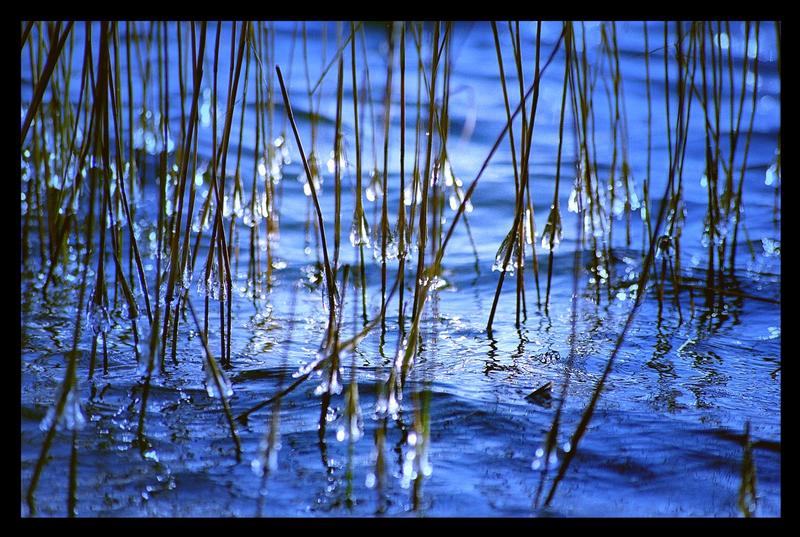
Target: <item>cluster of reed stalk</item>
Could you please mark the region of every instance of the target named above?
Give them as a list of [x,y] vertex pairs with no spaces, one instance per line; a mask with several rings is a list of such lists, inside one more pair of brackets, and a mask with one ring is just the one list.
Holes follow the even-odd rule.
[[[496,253],[497,287],[485,327],[491,335],[507,274],[515,286],[515,324],[520,327],[532,309],[532,279],[536,311],[549,316],[554,255],[563,236],[561,176],[574,164],[568,210],[577,213],[572,322],[575,331],[579,278],[588,270],[595,301],[612,300],[616,248],[639,249],[641,265],[633,308],[556,475],[544,502],[549,504],[586,428],[631,321],[649,288],[655,289],[660,311],[668,293],[680,320],[700,295],[707,311],[720,306],[735,273],[739,232],[745,234],[743,186],[758,96],[759,56],[748,48],[759,44],[761,23],[745,23],[745,55],[739,64],[733,59],[730,22],[663,23],[663,38],[642,24],[648,112],[646,144],[630,140],[616,23],[602,23],[599,63],[588,48],[585,24],[565,22],[554,45],[542,44],[542,23],[484,23],[494,40],[505,122],[479,170],[468,185],[455,175],[475,172],[458,168],[449,151],[454,22],[385,24],[385,73],[369,72],[365,23],[337,24],[331,55],[323,46],[322,71],[311,73],[306,23],[296,24],[288,63],[278,53],[274,23],[233,22],[224,43],[221,24],[201,22],[23,23],[21,43],[23,70],[30,75],[31,98],[22,104],[22,270],[44,272],[41,293],[78,281],[77,311],[65,377],[43,428],[46,437],[26,492],[30,508],[54,438],[81,399],[76,387],[85,330],[92,338],[88,378],[108,369],[114,311],[123,310],[141,376],[137,444],[145,452],[149,389],[154,375],[179,366],[178,347],[187,344],[184,332],[196,329],[202,345],[208,394],[221,400],[237,459],[243,454],[235,422],[272,403],[272,421],[260,450],[263,477],[275,468],[281,398],[318,371],[322,371],[320,433],[322,439],[330,399],[346,390],[345,434],[353,444],[362,434],[355,361],[346,388],[342,385],[347,356],[370,331],[379,329],[382,349],[389,329],[398,331],[397,350],[377,399],[383,425],[376,434],[379,468],[387,421],[396,416],[422,340],[421,323],[427,300],[441,286],[447,246],[462,221],[468,233],[471,198],[497,150],[507,142],[514,172],[513,221]],[[232,389],[223,370],[236,367],[231,335],[240,257],[247,261],[246,295],[257,306],[274,286],[286,168],[295,158],[303,164],[298,178],[307,198],[306,237],[318,262],[317,281],[328,323],[319,351],[292,383],[235,418],[229,405]],[[689,237],[707,244],[706,281],[692,284],[683,278],[680,253],[685,214],[683,168],[690,122],[702,122],[705,133],[707,204],[703,237]],[[548,69],[562,80],[555,176],[553,184],[534,184],[532,169],[541,78]],[[416,461],[411,471],[416,508],[423,477],[428,476],[429,392],[413,393]],[[320,122],[322,93],[336,95],[333,147],[322,148]],[[341,332],[348,283],[353,307],[361,314],[361,329],[348,339]],[[292,89],[283,71],[294,68],[295,43],[301,46],[306,87]],[[651,167],[654,137],[664,134],[670,158],[667,170]],[[367,272],[380,270],[380,311],[368,311]],[[611,166],[601,169],[595,133],[602,128],[611,132]],[[568,377],[546,443],[546,462],[555,446]],[[534,200],[553,198],[541,234],[536,231]],[[354,264],[343,264],[342,227],[349,223]],[[651,98],[655,69],[663,69],[665,102]],[[333,210],[324,203],[323,167],[332,175]],[[309,117],[309,136],[302,136],[295,113],[300,102]],[[633,171],[631,151],[647,151],[646,170]],[[151,192],[157,192],[157,214],[140,215]],[[210,160],[204,163],[200,137],[210,127]],[[632,247],[636,212],[640,213],[642,246]],[[343,213],[343,192],[354,191],[352,216]],[[608,106],[610,126],[594,121],[599,106]],[[383,96],[372,99],[373,81],[384,77]],[[345,87],[352,93],[352,117],[345,118]],[[527,44],[522,36],[526,25],[534,26],[535,41]],[[220,55],[229,62],[220,91]],[[211,308],[218,309],[219,327],[210,327]],[[390,147],[399,147],[399,162],[390,162]],[[245,128],[245,115],[253,116],[254,133]],[[406,86],[409,69],[415,74],[416,87]],[[243,149],[255,155],[246,170]],[[389,326],[389,311],[396,312],[396,327]],[[169,102],[177,83],[180,99]],[[772,173],[780,177],[779,156]],[[660,126],[655,111],[664,110]]]

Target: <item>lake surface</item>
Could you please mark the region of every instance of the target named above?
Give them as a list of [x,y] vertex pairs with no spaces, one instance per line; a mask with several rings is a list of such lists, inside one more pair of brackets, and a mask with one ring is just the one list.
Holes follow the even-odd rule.
[[[750,449],[756,474],[755,516],[781,515],[781,216],[773,173],[780,132],[780,81],[774,24],[761,23],[758,45],[758,98],[743,185],[746,230],[739,229],[736,268],[711,309],[702,291],[680,293],[680,317],[669,280],[662,309],[653,283],[625,336],[586,431],[577,447],[570,442],[632,309],[643,261],[643,223],[638,209],[632,211],[628,245],[623,214],[615,218],[611,276],[597,287],[587,265],[593,251],[577,240],[577,214],[568,211],[577,161],[571,109],[567,108],[559,195],[564,235],[554,254],[549,313],[537,307],[533,273],[525,264],[527,319],[515,328],[515,278],[506,278],[492,333],[485,330],[499,273],[492,269],[498,249],[513,222],[515,189],[511,154],[505,138],[471,197],[472,209],[458,225],[445,253],[440,285],[429,297],[420,324],[421,344],[395,417],[375,412],[399,344],[397,295],[387,310],[384,338],[378,325],[342,361],[344,392],[332,397],[321,439],[319,379],[315,374],[281,399],[279,414],[280,451],[265,482],[257,470],[275,406],[268,405],[237,425],[243,453],[238,463],[220,399],[207,394],[203,349],[190,314],[181,323],[176,364],[152,378],[146,424],[147,450],[139,450],[136,440],[142,381],[120,297],[107,336],[108,370],[88,378],[93,332],[85,327],[79,342],[78,391],[85,425],[76,432],[76,513],[81,516],[739,516],[744,461]],[[296,372],[314,359],[325,337],[327,318],[312,200],[303,190],[302,165],[277,92],[274,131],[286,135],[287,160],[280,168],[279,234],[271,239],[274,283],[255,298],[248,295],[249,228],[242,210],[236,219],[231,367],[224,371],[232,386],[231,411],[235,417],[290,385]],[[73,259],[42,297],[47,268],[39,263],[37,233],[29,233],[29,262],[21,266],[21,513],[32,514],[24,499],[45,435],[40,425],[57,397],[72,346],[82,266]],[[507,121],[490,23],[456,23],[452,34],[448,153],[452,176],[469,186]],[[337,50],[337,24],[275,22],[275,57],[285,76],[306,152],[312,152],[308,86],[314,84]],[[540,245],[554,190],[565,54],[561,47],[542,77],[530,164],[542,296],[548,260]],[[706,281],[708,247],[702,243],[707,201],[705,132],[700,103],[694,100],[683,170],[684,221],[681,242],[681,277],[697,287]],[[647,165],[648,106],[642,22],[617,23],[632,184],[640,199]],[[386,29],[369,23],[357,48],[360,67],[367,52],[372,105],[362,109],[364,190],[373,169],[382,169]],[[651,206],[658,208],[670,166],[664,110],[663,24],[649,23],[652,121]],[[146,173],[145,188],[134,193],[138,238],[152,292],[154,288],[158,191],[154,174],[161,139],[142,131],[133,138]],[[72,432],[57,432],[36,495],[36,516],[67,516]],[[359,252],[347,239],[354,209],[353,114],[348,45],[346,50],[343,119],[347,164],[344,174],[341,264],[359,265]],[[612,165],[612,87],[606,62],[594,92],[598,175],[606,178]],[[315,151],[325,163],[332,149],[336,111],[336,64],[321,83]],[[241,155],[245,203],[257,167],[253,92],[258,80],[251,64]],[[395,62],[388,173],[390,218],[395,221],[399,195],[399,76]],[[418,77],[417,52],[407,36],[407,175],[412,167]],[[372,320],[381,307],[380,263],[370,247],[366,251],[366,314]],[[347,286],[340,338],[349,339],[363,328],[361,296]],[[346,390],[355,376],[364,435],[355,442],[345,434]],[[198,165],[202,171],[211,159],[210,90],[201,94]],[[224,118],[230,60],[231,24],[221,28],[219,63],[220,118]],[[498,24],[512,107],[520,100],[506,23]],[[324,165],[320,201],[331,247],[334,207],[333,176]],[[744,49],[744,24],[733,23],[725,44],[731,47],[738,93]],[[520,24],[527,88],[532,79],[536,24]],[[77,104],[85,28],[75,24],[71,98]],[[586,44],[597,66],[603,63],[600,24],[586,23]],[[548,21],[541,32],[543,63],[558,42],[562,24]],[[32,95],[30,61],[24,48],[21,80],[23,115]],[[365,211],[372,230],[379,229],[380,198],[365,192]],[[558,407],[562,409],[555,451],[546,462],[543,449]],[[209,346],[219,354],[219,308],[209,308]],[[566,455],[573,457],[548,506],[542,501]],[[240,112],[236,110],[228,164],[232,177],[238,145]],[[179,103],[176,56],[170,54],[170,100]],[[414,412],[427,415],[429,436],[422,451]],[[199,316],[204,299],[193,273],[188,294]],[[210,77],[215,23],[208,28],[205,74]],[[552,381],[552,397],[532,401],[527,394]],[[678,104],[674,64],[670,64],[673,123]],[[742,124],[749,120],[753,77],[749,75]],[[176,141],[179,136],[180,107],[174,104],[170,116]],[[582,250],[575,299],[573,272],[576,247]],[[729,125],[727,93],[723,93],[721,126]],[[430,28],[425,27],[423,58],[430,61]],[[196,274],[208,251],[207,237],[200,244]],[[397,260],[387,262],[389,286],[397,275]],[[198,207],[210,183],[198,177]],[[147,97],[157,110],[157,77]],[[407,277],[406,301],[413,297],[414,274]],[[448,205],[443,212],[446,231],[455,213]],[[23,157],[21,191],[31,176]],[[375,465],[381,440],[384,473]],[[191,80],[187,77],[186,111],[191,103]],[[407,271],[416,268],[416,253],[411,251]],[[136,61],[131,70],[138,82],[141,65]]]

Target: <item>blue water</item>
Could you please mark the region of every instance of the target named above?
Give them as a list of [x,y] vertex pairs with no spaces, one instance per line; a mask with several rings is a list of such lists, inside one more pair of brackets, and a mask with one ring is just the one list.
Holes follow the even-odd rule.
[[[108,337],[109,369],[88,380],[91,331],[83,327],[77,376],[85,425],[77,433],[76,511],[79,516],[504,516],[738,516],[747,423],[756,473],[755,516],[781,515],[781,286],[780,241],[780,206],[774,219],[775,185],[765,184],[776,154],[780,124],[780,82],[774,24],[762,22],[758,51],[758,98],[744,184],[746,231],[739,229],[736,271],[716,309],[706,309],[703,292],[682,292],[680,321],[670,282],[660,317],[655,287],[648,292],[627,333],[584,437],[577,446],[569,444],[630,312],[642,263],[642,221],[638,210],[631,216],[631,243],[626,245],[624,216],[614,221],[612,276],[597,293],[587,268],[591,250],[584,246],[577,296],[572,298],[577,216],[567,209],[576,171],[571,116],[568,108],[559,192],[564,236],[555,254],[549,315],[537,308],[529,249],[525,267],[527,319],[516,329],[514,278],[507,278],[491,335],[485,328],[499,272],[491,270],[498,248],[513,221],[514,183],[510,150],[505,139],[474,191],[468,234],[462,219],[443,259],[443,287],[431,295],[422,318],[422,345],[407,383],[398,417],[386,420],[385,475],[376,475],[376,432],[385,421],[375,414],[377,388],[385,382],[398,345],[396,296],[387,311],[384,343],[377,327],[343,358],[344,384],[356,377],[365,435],[354,443],[336,438],[345,410],[344,392],[334,397],[322,443],[317,433],[322,399],[313,392],[321,380],[313,376],[281,400],[278,463],[265,482],[251,468],[271,421],[271,405],[251,415],[246,425],[237,424],[244,454],[238,463],[220,402],[206,393],[202,346],[190,316],[181,321],[177,362],[152,381],[146,426],[147,457],[135,445],[141,383],[128,324],[117,307]],[[286,141],[291,162],[281,168],[279,235],[271,239],[275,285],[255,300],[246,294],[250,231],[239,214],[235,242],[240,247],[234,284],[230,407],[235,416],[278,392],[318,352],[327,324],[322,290],[307,277],[320,256],[309,197],[303,194],[300,159],[293,140]],[[81,271],[73,261],[43,299],[41,288],[48,269],[38,263],[37,233],[29,233],[31,263],[22,267],[21,382],[21,491],[24,497],[45,436],[39,425],[56,399],[72,344]],[[469,186],[507,120],[489,22],[456,23],[453,35],[448,153],[453,176]],[[307,92],[336,52],[336,23],[306,23],[307,77],[301,23],[275,22],[275,56],[286,78],[306,152],[312,151]],[[542,77],[530,170],[543,296],[547,261],[540,242],[554,192],[564,56],[561,48]],[[701,244],[708,190],[701,182],[706,157],[700,101],[694,100],[683,174],[686,213],[681,240],[681,275],[694,286],[705,284],[708,248]],[[617,24],[633,185],[640,199],[647,161],[647,108],[642,23]],[[373,168],[382,166],[386,33],[380,24],[368,24],[364,31],[373,106],[362,110],[364,187]],[[656,208],[666,184],[668,155],[664,109],[663,24],[649,23],[652,103],[652,206]],[[71,432],[58,432],[36,494],[36,516],[66,516]],[[151,288],[155,285],[155,222],[158,194],[152,170],[162,141],[149,148],[144,133],[135,138],[150,171],[144,190],[135,193],[139,239]],[[595,95],[597,172],[607,182],[613,147],[599,24],[586,24],[586,43],[599,74]],[[346,51],[343,117],[347,158],[342,215],[342,263],[358,264],[358,252],[346,239],[352,220],[354,183],[353,113],[348,47]],[[322,82],[315,153],[326,163],[332,147],[336,106],[336,64]],[[414,441],[415,394],[430,401],[429,465],[414,503]],[[239,173],[248,193],[255,168],[254,85],[259,82],[251,64]],[[399,197],[399,77],[395,63],[388,196],[392,222]],[[407,39],[407,175],[412,166],[417,84],[417,55],[410,34]],[[202,171],[211,158],[210,94],[201,95],[198,165]],[[380,309],[380,265],[367,249],[367,314],[373,318]],[[546,474],[541,454],[568,377],[554,461]],[[220,119],[230,65],[231,25],[221,27],[219,66]],[[341,331],[345,339],[362,329],[360,302],[348,287]],[[170,54],[171,134],[178,139],[180,116],[176,48]],[[330,244],[334,210],[333,177],[324,166],[320,198]],[[77,103],[85,27],[75,24],[71,100]],[[744,24],[732,23],[730,41],[738,93],[744,49]],[[527,85],[531,83],[536,24],[520,24]],[[519,100],[506,23],[499,25],[512,104]],[[575,454],[548,507],[542,501],[567,450]],[[543,24],[542,59],[549,55],[561,32],[560,22]],[[27,47],[21,60],[23,115],[32,93]],[[550,404],[532,403],[524,397],[546,382],[554,383]],[[227,170],[233,176],[239,137],[239,111],[235,112]],[[218,307],[209,312],[210,348],[219,352]],[[275,105],[275,132],[291,136],[282,105]],[[210,77],[216,24],[209,24],[205,74]],[[722,139],[728,137],[728,93],[724,90],[721,111]],[[188,295],[199,314],[203,303],[194,274]],[[674,58],[670,56],[673,123],[677,107]],[[154,70],[147,107],[157,111],[157,75]],[[381,204],[364,199],[372,230]],[[749,86],[742,122],[744,130],[751,108]],[[388,261],[390,285],[396,279],[397,261]],[[198,188],[197,209],[210,185],[207,181]],[[207,253],[207,233],[198,254],[198,268]],[[132,70],[136,82],[141,72],[134,54]],[[378,126],[372,150],[371,113]],[[413,276],[408,277],[407,301],[413,296]],[[455,212],[445,207],[446,230]],[[544,492],[537,503],[537,490],[544,475]],[[22,192],[28,188],[24,158]],[[168,43],[177,46],[172,26]],[[136,25],[145,34],[150,23]]]

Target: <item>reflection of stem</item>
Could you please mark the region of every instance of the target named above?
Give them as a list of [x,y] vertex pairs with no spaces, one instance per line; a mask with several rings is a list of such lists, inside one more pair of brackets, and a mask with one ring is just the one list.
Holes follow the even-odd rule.
[[379,427],[375,431],[376,458],[375,467],[375,475],[376,491],[378,500],[377,513],[379,514],[384,512],[386,508],[383,490],[384,490],[385,456],[384,452],[385,448],[385,440],[388,418],[384,417]]
[[756,470],[752,453],[752,445],[750,437],[750,421],[745,422],[744,440],[744,447],[741,476],[741,483],[739,491],[738,506],[745,517],[750,517],[754,516],[754,510],[757,506],[756,485]]
[[233,419],[230,408],[222,382],[221,375],[219,368],[210,351],[206,338],[202,335],[197,317],[190,301],[187,296],[186,301],[201,337],[201,341],[205,351],[206,367],[210,368],[212,378],[222,402],[224,413],[228,422],[232,439],[236,449],[236,461],[240,463],[242,449]]
[[78,452],[77,445],[77,433],[74,429],[72,433],[69,478],[68,507],[67,505],[68,517],[75,517],[77,513],[76,509],[77,467]]
[[[271,469],[270,466],[273,457],[272,453],[275,452],[274,458],[277,460],[277,453],[279,436],[281,401],[281,397],[276,398],[273,406],[269,430],[267,438],[266,448],[262,456],[263,466],[262,465],[263,472],[258,495],[257,510],[257,516],[261,516],[263,511],[263,505],[266,494],[266,483]],[[278,384],[279,390],[282,386],[284,381],[284,372],[288,358],[288,351],[289,345],[292,341],[297,295],[297,285],[293,289],[291,303],[289,311],[288,322],[289,329],[285,341],[287,342],[281,364]]]
[[354,504],[353,494],[353,467],[354,441],[352,434],[349,435],[347,458],[347,467],[345,475],[346,484],[345,497],[345,501],[348,508],[352,508]]

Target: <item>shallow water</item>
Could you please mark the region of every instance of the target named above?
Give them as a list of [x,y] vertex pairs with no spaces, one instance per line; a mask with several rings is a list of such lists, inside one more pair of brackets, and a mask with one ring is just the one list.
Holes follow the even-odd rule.
[[[376,327],[343,361],[345,385],[356,377],[365,435],[354,443],[343,437],[345,393],[333,397],[322,442],[319,436],[321,398],[313,392],[321,380],[314,375],[280,401],[280,452],[264,486],[252,466],[271,421],[271,405],[237,425],[244,455],[238,464],[220,400],[206,394],[202,347],[190,316],[182,322],[176,364],[154,379],[150,393],[144,454],[135,443],[142,386],[128,325],[117,308],[108,338],[109,369],[88,380],[91,334],[83,329],[78,374],[80,399],[87,424],[76,433],[77,461],[76,511],[81,516],[369,516],[378,513],[401,516],[738,516],[747,423],[756,471],[757,517],[781,514],[781,264],[769,241],[781,241],[780,223],[773,220],[775,187],[764,182],[774,158],[780,126],[780,90],[773,25],[764,23],[759,41],[759,97],[744,183],[747,234],[740,229],[737,268],[718,307],[706,309],[703,293],[681,293],[681,322],[669,286],[661,315],[655,289],[649,291],[625,338],[586,433],[577,447],[569,443],[631,310],[642,259],[642,222],[637,210],[632,217],[630,246],[624,243],[625,218],[615,220],[612,275],[597,293],[588,272],[589,249],[583,251],[577,298],[572,301],[576,216],[567,210],[575,169],[571,130],[565,136],[560,189],[564,237],[555,255],[549,316],[536,307],[532,273],[526,265],[527,320],[515,329],[514,281],[507,279],[491,336],[485,327],[499,273],[491,270],[497,250],[513,219],[514,186],[510,152],[504,140],[474,193],[468,220],[472,241],[460,222],[444,258],[443,286],[428,300],[422,323],[422,343],[396,419],[387,418],[384,476],[376,475],[376,434],[384,420],[375,414],[378,389],[385,382],[398,345],[396,296],[387,311],[385,341]],[[286,387],[298,369],[313,359],[325,335],[324,295],[308,276],[320,254],[306,223],[313,212],[297,176],[302,169],[293,142],[287,143],[292,161],[282,169],[279,239],[273,245],[275,282],[261,299],[247,297],[248,226],[237,220],[239,252],[233,300],[232,367],[225,372],[232,383],[231,409],[235,416]],[[80,274],[76,265],[42,298],[43,267],[22,266],[21,385],[21,489],[23,498],[45,437],[39,425],[56,398],[72,343]],[[492,35],[488,23],[458,23],[454,33],[448,150],[454,176],[470,184],[506,121]],[[564,52],[560,51],[543,77],[533,145],[532,186],[539,244],[553,194]],[[641,23],[618,24],[631,168],[639,197],[646,164],[647,108]],[[703,124],[693,115],[684,168],[686,216],[681,247],[683,277],[701,286],[705,282],[707,249],[701,242],[707,191],[701,184],[705,155]],[[286,77],[306,151],[311,151],[305,74],[300,26],[276,23],[276,55]],[[663,192],[668,166],[663,110],[663,31],[661,23],[650,23],[653,109],[652,193]],[[58,432],[36,494],[37,516],[67,515],[71,433]],[[375,118],[382,126],[385,35],[379,25],[368,25],[366,35]],[[308,75],[312,85],[335,51],[336,25],[307,24]],[[147,275],[155,281],[154,240],[146,240],[157,212],[157,187],[152,185],[136,196]],[[430,402],[426,474],[416,490],[414,430],[415,395]],[[333,68],[323,84],[316,152],[326,157],[332,147],[336,74]],[[380,309],[380,266],[367,251],[367,312],[371,319]],[[241,174],[248,186],[254,169],[254,113],[246,112]],[[346,241],[353,211],[352,190],[344,190],[342,263],[358,264],[358,251]],[[555,458],[546,465],[541,454],[568,376]],[[349,163],[344,185],[353,185],[352,94],[345,83],[344,120]],[[360,304],[347,289],[342,338],[362,329]],[[398,199],[399,148],[390,145],[389,207],[393,219]],[[541,504],[562,458],[574,449],[574,457],[548,508]],[[596,143],[601,176],[611,167],[611,141],[608,129],[598,130]],[[324,174],[320,200],[327,220],[333,216],[333,174]],[[201,107],[199,161],[211,159],[211,131]],[[562,27],[552,22],[543,26],[543,58],[553,49]],[[744,24],[732,24],[731,47],[738,66],[743,54]],[[367,106],[363,153],[365,178],[374,167]],[[228,75],[230,25],[222,27],[219,72]],[[219,350],[219,308],[209,308],[210,350]],[[603,89],[595,90],[597,125],[610,124]],[[524,54],[532,59],[536,24],[522,23]],[[530,402],[525,396],[547,382],[553,382],[552,400]],[[395,72],[391,134],[398,139],[399,81]],[[409,53],[407,93],[416,98],[416,52]],[[27,104],[32,93],[27,58],[22,59],[22,101]],[[599,26],[587,24],[587,44],[600,58]],[[198,314],[203,307],[195,275],[189,293]],[[238,141],[237,112],[228,164],[231,174]],[[408,104],[408,136],[413,144],[415,105]],[[381,203],[364,201],[371,227]],[[516,89],[509,52],[505,51],[509,87]],[[276,105],[276,130],[283,123],[284,107]],[[382,131],[375,133],[379,166],[382,153]],[[179,101],[178,85],[171,81],[169,98]],[[390,261],[388,282],[395,280],[397,261]],[[227,76],[220,76],[221,103],[227,90]],[[156,157],[141,151],[151,173]],[[72,72],[75,100],[81,73]],[[76,44],[83,41],[83,25],[76,25]],[[30,234],[31,252],[39,251],[35,233]],[[541,501],[535,499],[547,466]],[[251,69],[249,100],[257,79]],[[724,96],[721,125],[728,125]],[[197,259],[205,259],[207,237]],[[447,227],[454,213],[446,208]]]

